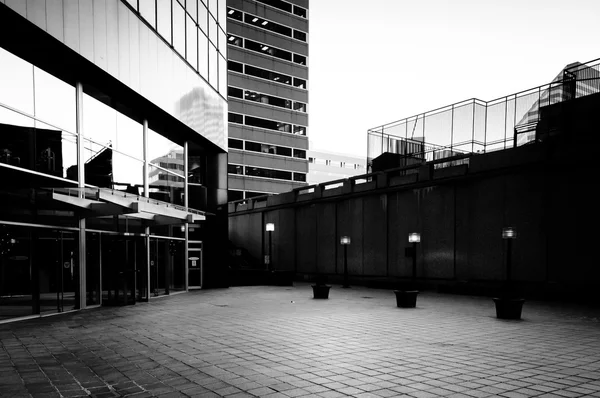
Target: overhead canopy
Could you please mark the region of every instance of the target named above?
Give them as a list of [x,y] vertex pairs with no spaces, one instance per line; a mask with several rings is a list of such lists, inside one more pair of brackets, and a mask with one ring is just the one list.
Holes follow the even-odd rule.
[[193,223],[205,220],[206,213],[201,211],[121,191],[103,188],[53,188],[49,190],[52,199],[76,207],[88,213],[87,218],[97,218],[119,216],[134,218],[149,222],[155,225],[163,225],[187,223]]

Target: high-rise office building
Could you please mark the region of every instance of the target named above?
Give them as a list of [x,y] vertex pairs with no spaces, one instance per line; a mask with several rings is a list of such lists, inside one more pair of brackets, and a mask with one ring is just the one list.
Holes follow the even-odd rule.
[[308,0],[227,0],[229,135],[228,184],[229,201],[271,193],[281,193],[307,184],[308,164],[307,160],[308,140]]
[[227,266],[223,260],[227,255],[227,125],[226,0],[81,0],[49,1],[0,0],[0,320],[47,314],[100,305],[130,304],[177,290],[227,285]]

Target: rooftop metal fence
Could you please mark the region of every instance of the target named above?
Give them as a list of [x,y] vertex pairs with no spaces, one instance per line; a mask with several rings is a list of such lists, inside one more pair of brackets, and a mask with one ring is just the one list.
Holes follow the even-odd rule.
[[540,108],[546,106],[597,93],[600,93],[600,58],[583,64],[577,63],[565,68],[555,80],[547,84],[487,102],[473,98],[367,130],[367,169],[371,172],[372,160],[383,153],[388,152],[418,157],[425,161],[431,161],[463,154],[495,151],[522,145],[535,141],[535,132],[540,115]]

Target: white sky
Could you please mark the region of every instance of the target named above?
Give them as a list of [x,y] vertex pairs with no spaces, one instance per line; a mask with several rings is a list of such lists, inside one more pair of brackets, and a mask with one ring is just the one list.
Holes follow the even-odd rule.
[[600,0],[312,0],[310,4],[309,65],[309,137],[312,149],[340,152],[366,157],[366,131],[371,128],[474,97],[487,101],[548,83],[568,64],[576,61],[586,62],[600,57]]

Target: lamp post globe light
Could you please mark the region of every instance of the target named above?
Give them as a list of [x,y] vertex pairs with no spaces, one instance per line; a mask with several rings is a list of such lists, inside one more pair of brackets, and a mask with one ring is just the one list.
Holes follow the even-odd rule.
[[273,223],[267,223],[265,227],[265,229],[268,233],[269,239],[269,252],[268,256],[267,267],[269,271],[271,270],[272,254],[272,233],[275,229],[275,224]]
[[512,227],[504,227],[502,230],[502,239],[506,241],[506,283],[501,297],[493,298],[496,308],[497,319],[521,319],[522,307],[525,300],[522,298],[516,297],[512,284],[512,243],[517,237],[517,231]]
[[348,279],[347,258],[347,248],[351,243],[351,238],[348,236],[342,236],[340,239],[340,243],[344,248],[344,278],[343,287],[345,288],[349,288]]

